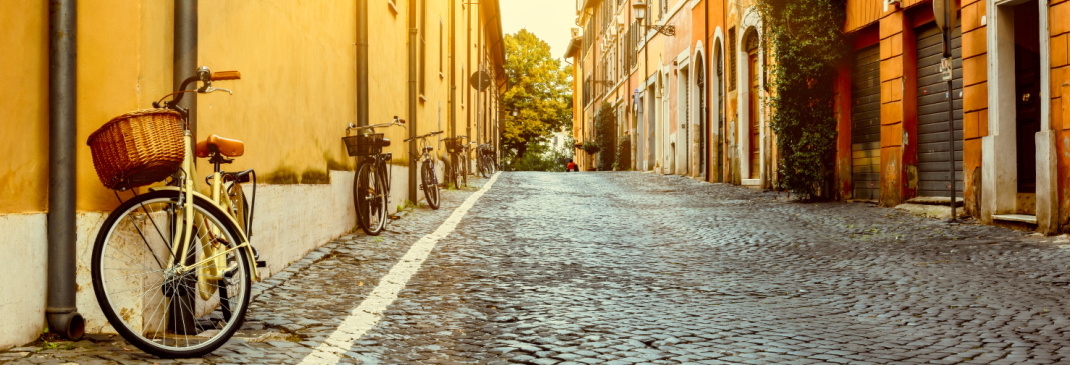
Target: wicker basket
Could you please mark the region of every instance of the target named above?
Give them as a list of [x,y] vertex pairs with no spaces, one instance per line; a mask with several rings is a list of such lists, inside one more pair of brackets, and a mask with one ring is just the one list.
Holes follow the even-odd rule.
[[103,185],[109,189],[122,190],[150,184],[165,179],[180,168],[184,157],[183,137],[184,133],[183,122],[179,113],[168,109],[145,109],[124,114],[112,119],[88,137],[87,143],[90,147],[95,168]]
[[383,146],[383,133],[375,133],[374,134],[370,134],[351,136],[342,138],[347,148],[348,155],[357,157],[372,155],[381,153],[381,150]]
[[458,138],[448,138],[444,139],[445,143],[448,153],[453,154],[462,153],[463,149],[463,145],[459,141],[461,140]]

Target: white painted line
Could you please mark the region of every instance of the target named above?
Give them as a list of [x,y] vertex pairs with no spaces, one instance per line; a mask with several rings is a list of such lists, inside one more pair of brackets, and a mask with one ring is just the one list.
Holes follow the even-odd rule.
[[349,351],[354,342],[375,326],[382,317],[382,312],[397,298],[400,291],[417,271],[429,255],[438,241],[452,233],[463,217],[474,205],[477,200],[489,189],[499,176],[499,171],[478,191],[472,195],[447,218],[445,222],[433,232],[417,241],[396,265],[381,279],[379,284],[359,306],[352,310],[350,314],[328,338],[303,359],[300,364],[306,365],[317,364],[336,364],[344,353]]

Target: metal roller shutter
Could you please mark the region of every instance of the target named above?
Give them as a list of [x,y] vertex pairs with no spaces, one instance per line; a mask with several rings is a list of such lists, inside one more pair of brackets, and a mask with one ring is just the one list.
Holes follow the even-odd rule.
[[957,196],[963,197],[962,173],[963,149],[963,104],[962,97],[963,79],[961,53],[961,28],[955,28],[952,33],[953,78],[952,88],[954,128],[953,135],[948,132],[947,84],[942,78],[939,72],[942,49],[941,33],[933,22],[917,29],[918,107],[917,137],[918,150],[918,196],[950,197],[949,153],[948,138],[954,138],[955,179]]
[[880,194],[879,179],[880,175],[880,103],[879,58],[879,46],[875,45],[855,51],[855,65],[852,71],[852,93],[851,128],[852,162],[853,198],[861,200],[879,200]]

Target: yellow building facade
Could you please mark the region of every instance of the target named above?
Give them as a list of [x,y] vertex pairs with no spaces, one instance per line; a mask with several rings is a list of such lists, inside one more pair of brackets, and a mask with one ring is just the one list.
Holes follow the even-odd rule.
[[[409,180],[409,143],[401,142],[409,136],[443,130],[448,135],[478,135],[478,142],[498,145],[499,95],[506,86],[500,14],[496,0],[473,4],[458,0],[390,0],[260,1],[222,0],[197,3],[197,63],[215,71],[240,70],[242,80],[217,82],[215,86],[234,90],[233,96],[220,92],[198,96],[196,133],[201,140],[212,133],[246,142],[246,153],[227,170],[255,169],[262,178],[257,209],[260,236],[252,239],[268,263],[265,276],[281,270],[287,263],[353,228],[352,183],[355,159],[348,156],[341,140],[349,123],[389,123],[394,115],[407,120],[409,129],[394,127],[382,130],[393,143],[385,150],[394,154],[391,210],[407,201],[419,202],[422,196],[408,193],[417,182]],[[33,341],[45,325],[47,254],[49,167],[49,65],[49,2],[0,0],[0,21],[6,28],[0,35],[0,82],[9,86],[0,92],[0,192],[0,227],[8,236],[0,246],[20,259],[0,269],[0,289],[15,300],[1,302],[0,348]],[[106,214],[120,202],[99,182],[85,139],[112,117],[150,105],[173,90],[176,1],[141,1],[95,0],[78,2],[76,14],[76,162],[77,256],[78,306],[89,332],[110,332],[93,299],[88,267],[91,243]],[[367,93],[361,96],[359,38],[361,26],[367,29]],[[493,84],[480,93],[467,83],[472,72],[482,69],[492,76]],[[444,146],[434,139],[440,174],[445,162]],[[197,168],[204,172],[212,167],[202,160]]]

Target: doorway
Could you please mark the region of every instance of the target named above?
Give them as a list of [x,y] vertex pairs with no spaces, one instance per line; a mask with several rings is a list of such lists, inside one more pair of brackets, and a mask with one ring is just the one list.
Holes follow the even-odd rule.
[[1035,224],[1040,232],[1053,233],[1057,230],[1058,200],[1056,183],[1058,170],[1056,165],[1055,134],[1051,127],[1050,80],[1051,67],[1049,28],[1049,21],[1063,21],[1049,18],[1049,5],[1047,1],[1029,0],[993,0],[994,8],[989,10],[990,23],[987,30],[989,97],[988,136],[982,137],[981,219],[1013,221]]
[[715,45],[714,59],[716,60],[714,90],[715,99],[717,104],[717,134],[714,158],[713,160],[715,168],[713,172],[713,182],[720,182],[725,181],[724,170],[725,124],[724,99],[724,70],[723,54],[719,43]]
[[696,60],[695,70],[696,86],[699,99],[697,105],[697,116],[700,126],[700,132],[697,139],[696,154],[698,158],[698,176],[704,181],[708,181],[709,173],[709,151],[708,147],[710,142],[710,130],[706,99],[706,94],[705,70],[702,56],[700,53]]
[[1039,22],[1037,8],[1037,0],[1032,0],[1018,5],[1014,6],[1014,35],[1015,105],[1017,168],[1017,192],[1020,196],[1017,200],[1017,213],[1035,215],[1035,195],[1037,191],[1036,146],[1035,134],[1041,130],[1040,121],[1040,36],[1034,29]]
[[760,80],[761,74],[760,63],[759,40],[756,32],[752,31],[748,35],[746,39],[748,65],[747,69],[748,83],[748,105],[747,136],[749,144],[749,150],[747,154],[749,168],[748,179],[759,179],[761,162],[760,155],[760,108],[761,108],[759,95],[760,91]]
[[649,171],[654,169],[656,158],[656,132],[656,118],[658,113],[656,111],[656,98],[654,96],[656,92],[656,85],[652,82],[647,89],[647,110],[646,114],[647,118],[647,140],[646,147],[647,151],[645,161],[645,166],[644,170]]

